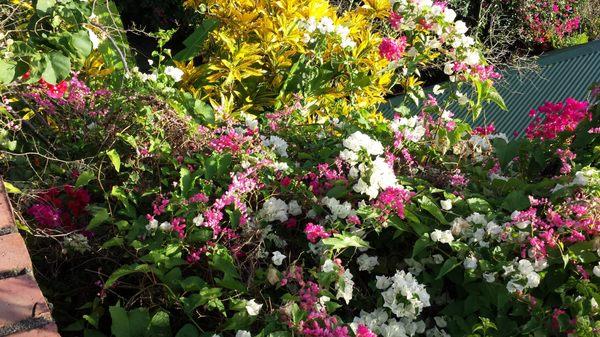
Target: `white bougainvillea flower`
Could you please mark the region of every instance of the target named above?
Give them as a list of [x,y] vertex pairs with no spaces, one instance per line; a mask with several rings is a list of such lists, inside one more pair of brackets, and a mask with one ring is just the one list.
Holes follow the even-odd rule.
[[245,307],[247,312],[250,316],[254,316],[258,315],[263,305],[258,303],[253,299],[251,300],[246,302],[246,306]]

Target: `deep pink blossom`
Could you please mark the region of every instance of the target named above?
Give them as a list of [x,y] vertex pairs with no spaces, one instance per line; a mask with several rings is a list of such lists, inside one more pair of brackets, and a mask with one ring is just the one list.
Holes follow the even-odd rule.
[[394,61],[400,59],[404,53],[406,46],[406,38],[407,37],[403,36],[397,39],[383,38],[379,47],[379,51],[380,55],[390,61]]
[[323,238],[327,238],[331,236],[331,234],[325,231],[324,227],[320,225],[316,225],[312,223],[308,223],[306,226],[304,231],[306,235],[308,240],[312,243],[316,243],[319,239]]

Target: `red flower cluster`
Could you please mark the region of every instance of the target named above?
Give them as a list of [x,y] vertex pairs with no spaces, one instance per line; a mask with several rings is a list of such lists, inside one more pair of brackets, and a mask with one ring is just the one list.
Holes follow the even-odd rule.
[[[530,110],[530,116],[535,118],[526,129],[526,134],[529,139],[539,138],[540,139],[554,139],[560,133],[564,131],[574,131],[578,124],[586,118],[592,118],[588,110],[589,103],[585,101],[578,101],[572,98],[567,98],[564,102],[554,103],[548,102],[537,109]],[[540,114],[545,115],[544,119]]]
[[87,190],[81,188],[77,189],[69,185],[65,185],[62,187],[54,187],[43,193],[37,196],[39,202],[33,205],[28,209],[28,213],[34,218],[40,228],[45,229],[57,229],[74,230],[82,227],[82,219],[89,214],[86,208],[90,202],[90,196]]

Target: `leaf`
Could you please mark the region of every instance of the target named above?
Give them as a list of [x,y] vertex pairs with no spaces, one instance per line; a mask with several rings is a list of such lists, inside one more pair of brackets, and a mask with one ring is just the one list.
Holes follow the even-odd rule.
[[417,255],[428,247],[431,246],[432,243],[427,236],[421,236],[415,243],[412,253],[412,258],[416,257]]
[[124,276],[136,273],[147,273],[152,271],[149,265],[145,264],[135,264],[131,265],[124,266],[114,271],[106,281],[103,288],[107,289],[110,288],[117,280]]
[[334,234],[334,237],[330,238],[326,238],[322,240],[323,244],[330,246],[332,249],[336,249],[338,250],[349,247],[366,248],[370,248],[369,244],[359,237],[355,235],[343,234]]
[[106,249],[117,246],[121,246],[123,244],[124,240],[122,237],[114,237],[104,243],[101,247],[102,249]]
[[217,27],[219,21],[213,18],[205,18],[197,29],[189,36],[182,42],[186,47],[175,55],[174,59],[178,61],[186,61],[195,57],[199,54],[202,49],[205,40],[208,35],[213,29]]
[[522,190],[512,191],[509,195],[507,195],[502,204],[501,207],[509,211],[522,210],[526,209],[530,206],[530,202],[528,198]]
[[447,224],[448,222],[445,218],[440,209],[432,200],[425,196],[423,196],[420,200],[420,202],[421,208],[425,210],[435,217],[437,220],[443,224]]
[[200,335],[198,331],[194,325],[187,323],[189,324],[184,325],[177,333],[174,337],[200,337]]
[[97,210],[93,217],[86,228],[87,230],[91,230],[95,228],[104,223],[110,219],[110,216],[107,209],[103,208]]
[[81,173],[77,179],[75,185],[75,187],[80,188],[78,187],[86,186],[95,176],[93,172],[87,171],[85,171]]
[[146,337],[172,337],[169,314],[164,311],[158,311],[152,318],[149,325],[147,330]]
[[460,264],[455,257],[454,257],[447,259],[442,266],[437,276],[436,275],[436,280],[440,279],[449,272],[455,268]]
[[242,311],[233,315],[227,322],[223,330],[245,330],[249,328],[256,318],[256,316],[250,316],[246,311]]
[[488,212],[491,211],[491,205],[485,200],[481,198],[470,198],[466,200],[468,205],[471,210],[471,211],[481,213],[483,214]]
[[125,309],[119,306],[110,306],[109,309],[110,314],[112,323],[111,326],[111,330],[112,334],[116,337],[131,337],[129,326],[129,318]]
[[229,254],[229,252],[223,249],[220,249],[213,253],[210,263],[210,266],[215,269],[224,273],[223,279],[216,279],[217,284],[230,289],[234,289],[242,292],[246,292],[246,288],[245,285],[238,281],[240,277],[234,264],[232,258]]
[[328,191],[326,195],[329,197],[338,199],[348,194],[348,189],[343,185],[336,185]]
[[42,74],[42,78],[48,83],[55,84],[69,76],[71,68],[71,64],[70,59],[66,56],[59,52],[55,52],[46,56],[46,66]]
[[502,97],[495,88],[494,86],[488,88],[487,95],[488,95],[486,100],[489,101],[493,102],[504,111],[508,110],[508,109]]
[[89,32],[84,29],[70,35],[70,44],[76,52],[79,58],[84,59],[91,53],[93,45],[90,39]]
[[180,170],[180,187],[182,191],[182,196],[187,197],[190,190],[192,186],[193,180],[192,176],[189,169],[185,167],[181,167]]
[[4,183],[3,181],[4,187],[7,193],[18,194],[22,193],[21,192],[21,190],[12,184],[8,182],[4,181]]
[[113,166],[117,172],[120,172],[121,159],[118,153],[115,149],[111,149],[106,153],[109,158],[110,159]]
[[36,6],[36,10],[44,14],[51,8],[56,4],[56,0],[37,0]]
[[5,60],[0,60],[0,83],[6,84],[10,83],[15,79],[16,73],[16,63],[11,61]]

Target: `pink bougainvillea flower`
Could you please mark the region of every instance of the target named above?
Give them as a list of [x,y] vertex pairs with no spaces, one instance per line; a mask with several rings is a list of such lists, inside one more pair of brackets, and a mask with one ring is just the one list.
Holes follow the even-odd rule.
[[559,133],[566,131],[572,131],[585,119],[591,117],[588,110],[589,104],[587,101],[578,101],[572,98],[568,98],[563,102],[555,103],[547,102],[536,110],[532,109],[529,114],[535,119],[530,123],[526,129],[526,134],[529,139],[537,138],[544,140],[556,138]]
[[390,61],[394,61],[400,59],[404,53],[407,44],[406,42],[406,38],[407,37],[403,36],[397,39],[383,38],[379,47],[379,51],[380,55]]
[[312,223],[308,223],[305,228],[304,232],[305,232],[308,240],[312,243],[316,243],[319,239],[323,238],[327,238],[331,236],[331,234],[325,231],[324,227],[320,225],[316,225]]

